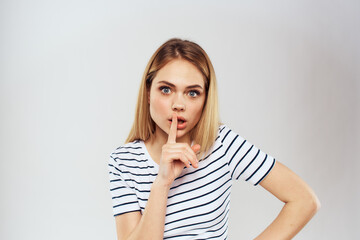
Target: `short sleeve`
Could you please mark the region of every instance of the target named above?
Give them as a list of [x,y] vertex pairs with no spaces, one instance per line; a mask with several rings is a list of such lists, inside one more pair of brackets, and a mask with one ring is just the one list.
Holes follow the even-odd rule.
[[126,213],[136,211],[140,211],[140,208],[135,190],[125,181],[124,174],[125,174],[121,167],[118,163],[119,159],[111,154],[109,160],[108,166],[109,170],[110,188],[110,192],[112,197],[113,211],[114,216],[120,215]]
[[275,158],[265,153],[259,149],[251,143],[243,138],[226,126],[224,126],[221,131],[220,138],[223,146],[226,150],[226,159],[229,166],[232,180],[236,180],[241,179],[249,182],[256,186],[262,181],[271,170],[275,163]]

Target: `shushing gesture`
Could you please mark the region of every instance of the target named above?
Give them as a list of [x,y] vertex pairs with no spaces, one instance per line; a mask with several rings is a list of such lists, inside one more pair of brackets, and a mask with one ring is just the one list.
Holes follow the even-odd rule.
[[158,177],[160,177],[162,181],[169,185],[180,175],[185,165],[188,169],[190,167],[190,163],[194,168],[198,168],[198,160],[196,156],[196,152],[200,151],[200,145],[196,144],[191,147],[186,143],[176,143],[177,127],[177,123],[178,121],[176,113],[173,113],[171,126],[169,131],[167,143],[162,147],[162,152],[160,161],[159,172]]

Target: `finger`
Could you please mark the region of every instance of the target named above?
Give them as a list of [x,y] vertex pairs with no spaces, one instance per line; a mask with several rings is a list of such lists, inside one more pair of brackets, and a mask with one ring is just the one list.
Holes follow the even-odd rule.
[[177,152],[172,154],[171,153],[170,159],[171,157],[172,161],[180,161],[188,168],[190,167],[189,160],[186,155],[182,152]]
[[194,144],[196,145],[191,146],[191,148],[194,152],[195,154],[200,150],[201,146],[198,144]]
[[[167,146],[165,150],[164,148],[163,151],[164,151],[168,154],[166,158],[172,161],[177,160],[179,160],[183,162],[186,166],[186,167],[190,167],[190,162],[196,169],[198,162],[198,160],[195,153],[194,152],[187,143],[177,143],[173,144],[167,144],[163,146]],[[178,157],[179,159],[175,158]]]
[[195,168],[199,167],[198,166],[198,161],[196,156],[192,149],[191,150],[188,146],[187,149],[184,151],[183,152],[188,159],[188,160],[192,165]]
[[191,148],[195,155],[196,161],[195,167],[197,168],[198,166],[199,160],[197,156],[197,155],[199,152],[201,148],[202,147],[198,144],[194,144],[196,145],[191,146]]
[[[192,165],[192,166],[196,168],[198,165],[198,161],[197,157],[195,153],[196,149],[197,151],[200,147],[200,145],[194,147],[194,149],[189,146],[188,144],[184,143],[183,144],[179,144],[177,145],[181,145],[182,150],[181,150],[186,156],[189,160]],[[193,150],[195,149],[195,151]]]
[[173,113],[171,126],[170,127],[168,138],[168,143],[176,143],[177,124],[177,117],[176,113]]

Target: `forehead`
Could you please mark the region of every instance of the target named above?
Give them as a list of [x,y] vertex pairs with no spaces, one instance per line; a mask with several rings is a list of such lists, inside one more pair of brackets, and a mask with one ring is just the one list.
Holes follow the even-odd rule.
[[181,59],[177,59],[171,61],[158,71],[155,78],[154,77],[153,83],[157,83],[160,81],[167,81],[177,86],[199,85],[204,87],[204,79],[202,73],[191,63],[185,60]]

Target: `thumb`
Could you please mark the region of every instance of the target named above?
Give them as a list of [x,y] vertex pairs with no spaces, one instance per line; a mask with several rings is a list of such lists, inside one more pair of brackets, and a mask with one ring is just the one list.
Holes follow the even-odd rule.
[[191,149],[196,153],[200,150],[201,146],[198,144],[193,144],[195,145],[191,146]]

